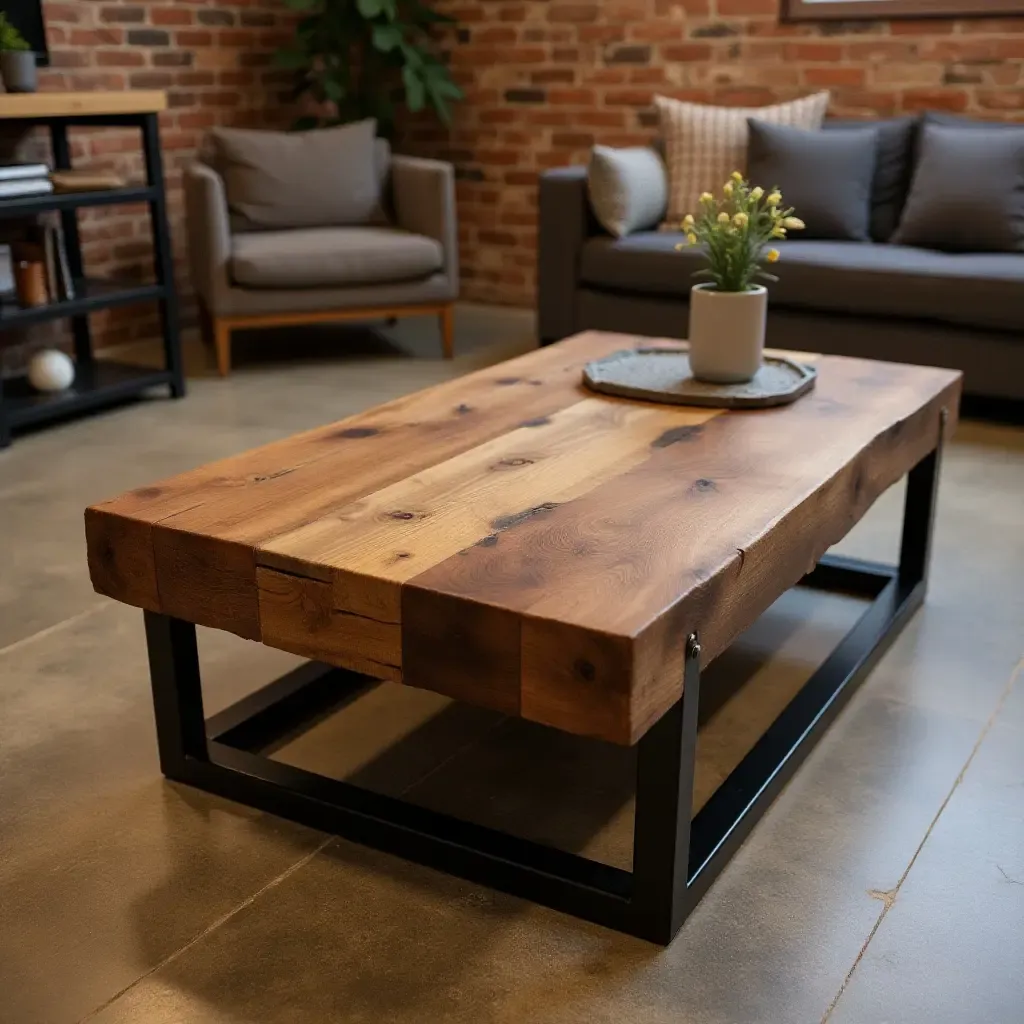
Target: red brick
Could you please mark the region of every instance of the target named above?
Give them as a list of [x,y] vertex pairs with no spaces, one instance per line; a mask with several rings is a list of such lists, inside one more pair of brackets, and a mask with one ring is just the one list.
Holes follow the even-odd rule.
[[597,21],[601,10],[597,3],[553,3],[547,8],[547,20],[551,22],[563,22],[584,23]]
[[919,89],[904,91],[902,99],[902,109],[909,111],[937,109],[959,112],[966,110],[968,106],[968,93],[961,89],[936,89],[932,90]]
[[717,0],[717,13],[720,17],[777,16],[778,12],[778,0]]
[[646,106],[653,102],[653,91],[649,89],[616,89],[606,91],[604,98],[605,103],[610,106],[620,106],[639,107]]
[[827,87],[834,86],[847,86],[856,87],[864,84],[865,78],[865,72],[863,68],[857,67],[837,67],[808,67],[803,70],[803,80],[807,85]]
[[712,48],[708,43],[690,43],[669,44],[661,47],[660,51],[664,59],[673,62],[696,62],[710,59],[712,52]]
[[152,24],[158,26],[184,25],[193,24],[195,17],[193,11],[181,6],[177,7],[154,7],[149,9],[149,19]]
[[100,50],[95,52],[95,60],[97,65],[102,66],[124,67],[141,66],[146,62],[143,53],[137,50],[126,49],[124,50]]
[[547,90],[547,99],[550,104],[555,105],[594,106],[597,101],[596,93],[591,89],[571,88],[553,88]]

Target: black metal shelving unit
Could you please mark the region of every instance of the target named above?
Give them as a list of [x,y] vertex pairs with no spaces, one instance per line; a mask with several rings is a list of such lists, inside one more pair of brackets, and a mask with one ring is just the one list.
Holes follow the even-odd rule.
[[[24,377],[0,379],[0,448],[8,446],[14,431],[95,410],[136,397],[153,387],[167,386],[173,398],[185,395],[171,245],[167,216],[157,112],[147,111],[136,113],[88,114],[19,118],[21,124],[44,125],[50,130],[55,168],[70,169],[72,165],[67,130],[72,125],[136,127],[141,130],[147,184],[106,190],[55,194],[0,200],[0,219],[20,218],[56,210],[60,214],[71,275],[75,282],[75,298],[24,309],[12,304],[0,305],[0,332],[65,317],[72,321],[76,378],[72,387],[63,392],[43,394],[34,391]],[[154,282],[87,279],[84,272],[76,211],[84,207],[142,202],[148,205],[154,246]],[[164,367],[157,370],[98,358],[94,355],[89,316],[99,310],[153,301],[159,304],[163,337]]]

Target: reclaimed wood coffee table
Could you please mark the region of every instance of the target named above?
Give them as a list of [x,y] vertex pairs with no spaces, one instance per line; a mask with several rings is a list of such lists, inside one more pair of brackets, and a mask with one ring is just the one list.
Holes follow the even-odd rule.
[[[588,333],[347,419],[122,495],[86,511],[89,563],[96,591],[144,609],[162,771],[168,777],[657,942],[669,942],[689,912],[924,595],[940,449],[956,418],[961,376],[953,371],[817,356],[818,387],[791,407],[743,412],[663,406],[593,395],[580,385],[587,361],[648,341],[620,335]],[[638,746],[633,871],[623,871],[277,762],[260,752],[368,676],[404,683],[598,740]],[[852,592],[871,600],[859,621],[691,822],[700,671],[788,589],[796,584]],[[219,628],[317,662],[205,721],[194,623]],[[899,566],[891,567],[826,556],[882,492],[909,473]]]

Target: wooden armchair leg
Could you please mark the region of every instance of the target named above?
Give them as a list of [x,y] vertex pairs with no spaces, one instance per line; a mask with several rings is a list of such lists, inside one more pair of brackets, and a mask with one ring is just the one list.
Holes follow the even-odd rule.
[[440,323],[442,339],[443,354],[445,359],[449,359],[453,358],[454,352],[454,304],[450,304],[442,308],[440,315]]
[[218,372],[220,376],[225,377],[230,374],[231,364],[231,325],[223,319],[214,319],[214,339]]

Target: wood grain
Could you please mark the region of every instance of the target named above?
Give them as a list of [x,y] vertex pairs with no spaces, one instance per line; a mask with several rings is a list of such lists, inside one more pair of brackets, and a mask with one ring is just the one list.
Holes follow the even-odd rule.
[[787,408],[744,411],[669,407],[592,395],[579,385],[582,364],[642,340],[592,333],[343,421],[123,496],[87,512],[90,566],[96,589],[127,602],[232,631],[299,654],[437,692],[564,729],[623,743],[634,743],[680,695],[684,637],[698,629],[706,661],[712,659],[839,540],[880,494],[936,446],[943,407],[954,424],[961,380],[956,372],[819,356],[816,390]]
[[27,94],[0,94],[0,119],[23,119],[85,115],[156,113],[167,109],[167,98],[165,92],[154,90],[128,91],[46,92]]
[[[89,509],[86,516],[88,550],[103,548],[106,538],[123,538],[124,555],[117,542],[118,560],[133,567],[129,586],[124,575],[105,571],[102,558],[89,558],[96,591],[117,599],[255,639],[260,639],[255,566],[255,545],[313,521],[354,500],[511,430],[523,421],[548,416],[588,395],[579,382],[579,365],[596,354],[605,354],[630,343],[627,337],[611,334],[565,342],[396,400],[362,413],[127,493]],[[159,595],[159,607],[151,607],[152,595]]]
[[[706,661],[722,650],[855,524],[874,500],[937,444],[940,407],[957,408],[959,379],[953,372],[822,358],[820,388],[790,408],[728,413],[706,423],[700,434],[661,449],[647,461],[540,520],[523,523],[502,547],[472,549],[463,557],[450,559],[410,581],[407,587],[503,607],[522,615],[521,715],[536,721],[621,742],[634,742],[680,696],[682,679],[682,637],[699,628]],[[610,658],[601,637],[618,637],[629,646],[631,671],[622,674],[617,658]],[[629,698],[629,715],[621,715],[623,695]],[[463,671],[469,677],[476,669],[468,659]]]

